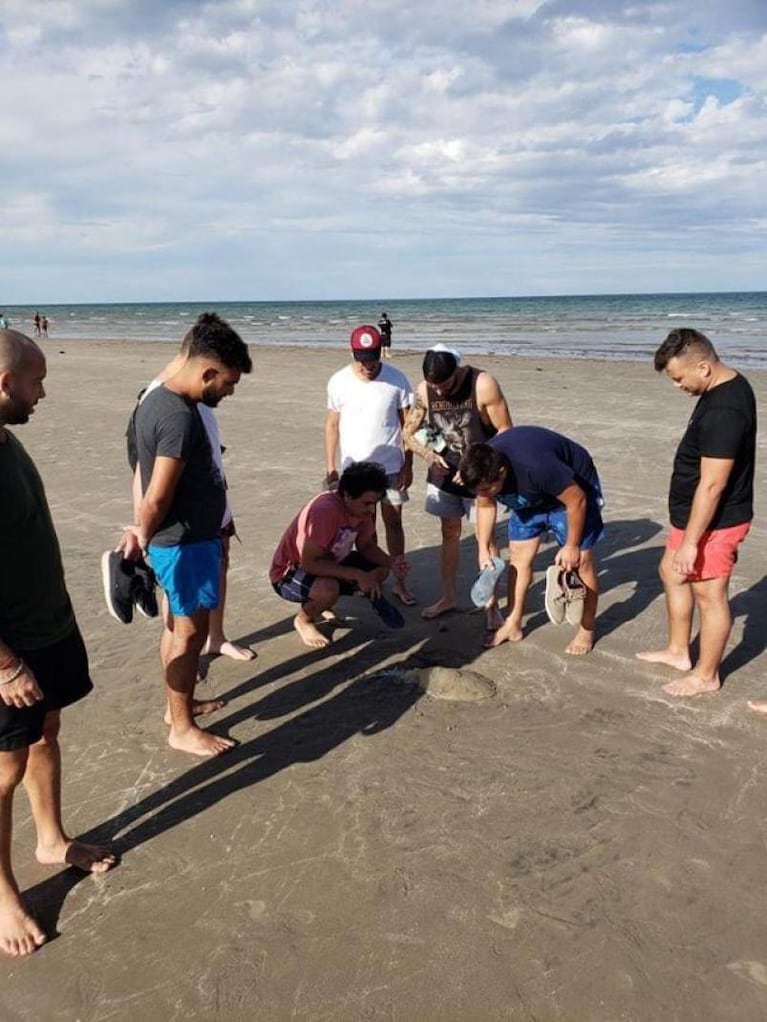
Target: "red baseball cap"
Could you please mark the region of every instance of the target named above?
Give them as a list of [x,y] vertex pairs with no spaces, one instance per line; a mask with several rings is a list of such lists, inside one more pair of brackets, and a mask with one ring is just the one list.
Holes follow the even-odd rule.
[[381,356],[382,339],[377,327],[370,325],[361,325],[353,330],[351,334],[351,347],[355,361],[368,361],[379,360]]

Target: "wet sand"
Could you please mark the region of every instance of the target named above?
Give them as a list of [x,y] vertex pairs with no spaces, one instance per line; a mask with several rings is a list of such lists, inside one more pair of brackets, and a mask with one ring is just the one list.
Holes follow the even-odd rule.
[[[413,608],[402,632],[387,631],[359,598],[341,602],[350,619],[327,651],[310,651],[296,638],[290,606],[276,598],[265,577],[272,551],[286,523],[323,479],[324,383],[347,353],[254,349],[255,372],[219,410],[227,471],[242,544],[233,544],[227,619],[229,636],[256,645],[254,664],[214,660],[199,692],[229,699],[210,726],[239,740],[237,751],[212,762],[195,762],[165,746],[156,623],[140,618],[128,628],[109,618],[101,594],[99,559],[129,515],[129,479],[122,434],[135,393],[172,354],[168,345],[65,343],[49,342],[48,396],[27,425],[16,430],[41,469],[63,549],[69,585],[90,654],[96,692],[64,715],[65,817],[76,833],[113,840],[123,857],[122,866],[99,879],[38,867],[25,797],[18,795],[14,848],[19,883],[55,939],[28,961],[0,961],[2,1020],[316,1019],[747,1020],[767,1017],[767,957],[762,896],[765,869],[767,721],[747,711],[746,699],[766,696],[767,593],[764,518],[758,517],[732,581],[734,628],[724,667],[725,687],[717,696],[674,702],[660,690],[672,671],[635,662],[634,653],[665,640],[664,610],[656,570],[663,542],[669,464],[692,405],[647,365],[498,358],[474,359],[502,381],[515,422],[552,426],[583,442],[595,455],[607,497],[608,536],[601,547],[600,639],[591,657],[564,657],[570,629],[549,624],[543,611],[543,575],[554,554],[550,546],[540,555],[522,644],[482,651],[482,616],[467,612],[476,551],[468,534],[460,574],[465,611],[425,624]],[[417,464],[411,503],[405,512],[414,590],[423,606],[437,594],[437,523],[422,512],[424,466]],[[453,702],[426,695],[401,672],[428,663],[467,669],[495,682],[496,696],[477,702]],[[407,355],[394,361],[417,380],[420,359]],[[761,401],[767,391],[767,373],[749,373]]]

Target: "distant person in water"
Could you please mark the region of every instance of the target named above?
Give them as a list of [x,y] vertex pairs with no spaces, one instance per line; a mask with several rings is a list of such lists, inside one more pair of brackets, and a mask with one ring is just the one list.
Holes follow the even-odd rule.
[[382,352],[383,358],[387,359],[391,357],[392,332],[393,325],[386,312],[382,312],[381,316],[377,324],[381,337]]
[[47,316],[43,315],[41,320],[41,324],[42,336],[48,338],[48,320]]
[[[665,591],[669,636],[666,648],[636,654],[641,661],[669,666],[683,673],[679,679],[662,686],[669,695],[683,697],[715,692],[721,687],[719,669],[732,625],[728,588],[740,544],[749,532],[753,513],[753,484],[756,442],[756,402],[748,380],[720,360],[711,340],[694,328],[673,329],[654,355],[655,371],[664,372],[679,390],[698,399],[676,453],[669,491],[670,532],[659,570]],[[698,662],[693,666],[689,650],[695,606],[700,617]]]
[[0,330],[7,330],[10,326],[10,321],[8,320],[3,312],[0,312]]
[[39,312],[40,311],[36,311],[34,318],[34,332],[37,337],[41,336],[41,318]]

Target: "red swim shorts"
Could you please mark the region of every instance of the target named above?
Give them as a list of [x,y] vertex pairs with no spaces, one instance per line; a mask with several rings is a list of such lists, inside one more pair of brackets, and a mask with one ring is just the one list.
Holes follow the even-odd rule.
[[[704,533],[698,547],[698,553],[693,574],[687,577],[689,581],[702,581],[717,578],[726,578],[730,576],[737,560],[739,546],[750,530],[751,523],[747,522],[734,526]],[[667,542],[667,550],[674,551],[680,548],[684,537],[684,530],[671,526]]]

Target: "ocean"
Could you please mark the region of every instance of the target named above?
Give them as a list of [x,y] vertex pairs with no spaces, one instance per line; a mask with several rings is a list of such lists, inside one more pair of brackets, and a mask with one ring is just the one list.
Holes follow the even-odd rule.
[[[421,351],[440,341],[469,354],[513,354],[537,358],[562,357],[644,361],[648,359],[673,327],[692,326],[704,332],[714,343],[723,358],[737,367],[767,368],[767,292],[712,293],[394,300],[379,298],[367,301],[239,302],[57,305],[38,308],[48,317],[51,340],[121,340],[178,342],[199,313],[212,308],[229,321],[249,344],[344,348],[352,328],[362,323],[376,323],[382,311],[387,311],[394,325],[393,350]],[[15,327],[32,334],[34,306],[6,306],[2,309]]]

